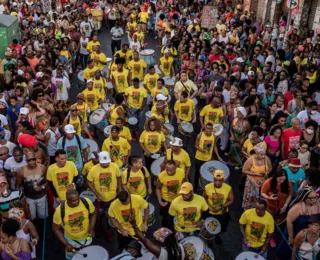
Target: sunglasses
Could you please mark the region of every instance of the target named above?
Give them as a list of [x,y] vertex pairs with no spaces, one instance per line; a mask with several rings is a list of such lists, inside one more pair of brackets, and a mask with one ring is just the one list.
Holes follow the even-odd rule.
[[36,158],[29,158],[31,159],[27,159],[27,162],[36,161]]
[[39,95],[37,96],[39,97],[43,97],[43,95],[41,94]]
[[76,109],[72,109],[74,110],[71,110],[71,112],[75,112],[79,110]]
[[3,156],[9,153],[3,153],[5,154],[0,154],[0,156]]

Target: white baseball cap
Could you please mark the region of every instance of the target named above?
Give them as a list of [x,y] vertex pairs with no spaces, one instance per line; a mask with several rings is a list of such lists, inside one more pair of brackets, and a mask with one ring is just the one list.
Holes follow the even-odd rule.
[[73,125],[69,124],[64,127],[64,131],[68,134],[71,134],[76,133],[76,132]]
[[42,72],[37,72],[36,75],[37,78],[40,78],[44,76],[44,73]]
[[166,98],[163,94],[157,94],[156,99],[158,101],[163,101],[167,100],[167,96]]
[[89,83],[93,83],[94,82],[93,79],[88,79],[87,81],[87,85]]
[[255,76],[255,75],[254,71],[249,71],[248,74],[248,76]]
[[242,63],[246,61],[241,57],[238,57],[236,60],[236,62],[239,62]]
[[175,146],[182,147],[183,146],[183,142],[182,139],[175,137],[170,141],[170,145]]
[[99,163],[104,163],[102,164],[108,163],[112,162],[111,161],[109,153],[105,151],[101,152],[99,154]]
[[29,111],[29,109],[25,107],[24,107],[20,109],[20,114],[24,115],[28,115]]

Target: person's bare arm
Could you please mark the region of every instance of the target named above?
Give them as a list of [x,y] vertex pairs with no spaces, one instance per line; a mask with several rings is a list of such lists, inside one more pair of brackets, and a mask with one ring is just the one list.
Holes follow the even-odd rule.
[[102,197],[95,188],[92,182],[90,182],[87,178],[87,183],[89,188],[95,195],[98,200],[101,201],[103,200]]
[[15,189],[18,190],[20,189],[22,182],[24,174],[24,168],[23,166],[17,174],[16,177]]
[[121,177],[117,177],[117,189],[119,193],[122,189]]
[[291,260],[298,260],[296,259],[296,255],[298,252],[300,247],[304,240],[305,234],[304,236],[304,232],[302,229],[296,236],[294,240],[292,256]]
[[147,179],[146,177],[147,183],[148,195],[151,195],[152,193],[151,177],[150,175]]
[[89,235],[92,237],[94,233],[95,223],[96,225],[97,213],[96,215],[97,208],[94,213],[90,214],[89,218],[90,216],[90,220],[89,223],[90,221]]
[[65,238],[60,226],[61,225],[58,225],[54,223],[52,223],[52,228],[53,232],[58,239],[64,246],[65,248],[69,247],[73,248],[67,241]]
[[298,204],[294,205],[289,211],[287,217],[287,227],[288,233],[289,239],[288,237],[288,242],[292,245],[294,241],[294,237],[293,222],[300,216],[300,212],[301,206],[299,202]]
[[227,200],[223,206],[225,208],[226,208],[233,204],[234,200],[234,194],[232,189],[231,189],[228,195],[228,196]]
[[284,142],[281,142],[281,156],[283,159],[287,159],[285,158],[284,157]]

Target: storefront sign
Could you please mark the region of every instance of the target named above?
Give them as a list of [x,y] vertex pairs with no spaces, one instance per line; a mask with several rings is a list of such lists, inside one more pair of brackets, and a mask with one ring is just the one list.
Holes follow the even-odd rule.
[[210,29],[215,27],[217,23],[218,14],[217,7],[215,6],[205,6],[203,9],[201,17],[201,26],[202,28],[206,28]]

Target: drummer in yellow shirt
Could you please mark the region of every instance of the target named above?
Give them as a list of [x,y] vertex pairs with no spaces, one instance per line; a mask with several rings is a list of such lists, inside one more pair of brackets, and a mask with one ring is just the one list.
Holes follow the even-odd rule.
[[141,11],[138,16],[139,18],[140,23],[147,24],[149,16],[148,12],[144,11]]
[[131,146],[131,144],[132,136],[130,131],[128,127],[124,126],[124,119],[120,117],[116,119],[116,123],[115,125],[119,127],[120,130],[119,135],[121,137],[122,137],[128,141]]
[[207,105],[201,110],[200,115],[200,121],[202,129],[205,130],[206,127],[204,126],[207,125],[208,123],[215,124],[222,123],[224,115],[224,114],[223,110],[221,106],[221,102],[219,98],[218,97],[214,97],[211,102],[211,104]]
[[98,41],[98,37],[97,35],[93,35],[92,40],[88,42],[87,49],[90,54],[94,52],[96,50],[96,46],[99,46],[100,48],[100,42]]
[[166,150],[166,154],[163,163],[161,164],[161,168],[165,167],[167,162],[174,159],[177,169],[181,169],[185,174],[185,177],[187,181],[190,172],[191,162],[189,154],[183,149],[182,150],[183,143],[181,139],[176,137],[174,137],[170,142],[171,148]]
[[202,164],[208,161],[213,160],[213,151],[219,161],[223,161],[219,155],[218,150],[216,144],[216,139],[214,134],[213,133],[213,126],[211,123],[207,123],[204,131],[197,135],[195,146],[196,150],[195,161],[195,175],[194,179],[195,191],[197,190],[199,182],[200,172],[200,168]]
[[166,51],[169,50],[170,56],[174,58],[176,58],[178,54],[177,50],[173,45],[172,41],[169,39],[167,42],[166,46],[163,46],[161,50],[161,54],[164,55],[165,55]]
[[127,89],[129,85],[130,79],[129,71],[123,67],[124,61],[124,59],[122,58],[117,58],[116,62],[117,64],[117,70],[112,72],[111,75],[112,83],[114,88],[117,93],[124,93],[126,89]]
[[152,107],[151,110],[151,117],[155,117],[156,118],[160,121],[162,125],[169,122],[169,114],[170,116],[170,113],[172,118],[172,113],[170,109],[169,108],[167,101],[167,97],[161,94],[159,94],[155,97],[156,101],[157,102],[154,102]]
[[[122,188],[127,191],[131,194],[139,195],[144,198],[148,195],[152,195],[152,190],[150,174],[146,167],[143,166],[143,161],[141,156],[131,156],[129,159],[129,167],[123,172],[121,176],[122,178]],[[148,192],[147,190],[148,187]]]
[[112,162],[116,163],[120,168],[127,165],[128,161],[128,157],[130,156],[131,152],[131,146],[126,139],[123,138],[119,136],[119,133],[120,129],[116,126],[112,126],[111,130],[110,135],[103,143],[102,147],[102,151],[107,151],[110,155]]
[[168,212],[170,205],[173,200],[179,196],[178,192],[182,184],[186,180],[185,172],[181,169],[177,167],[175,161],[171,160],[166,162],[165,170],[160,173],[157,180],[156,189],[156,194],[160,207],[160,213],[162,217],[162,227],[169,227],[170,223],[170,216]]
[[173,63],[174,65],[174,59],[170,56],[170,52],[168,49],[164,51],[164,56],[160,58],[159,62],[159,66],[161,73],[165,76],[170,76],[170,77],[174,75],[175,73]]
[[165,87],[165,83],[163,79],[161,78],[160,77],[157,81],[157,86],[152,89],[151,90],[151,94],[152,100],[156,101],[156,96],[159,94],[161,94],[167,98],[168,98],[169,92],[167,88]]
[[90,113],[90,109],[86,102],[85,103],[85,98],[82,92],[77,95],[77,101],[74,105],[77,109],[78,115],[80,115],[85,123],[88,121],[88,114]]
[[[203,197],[193,192],[193,185],[189,182],[184,182],[181,186],[179,193],[180,195],[172,201],[168,212],[171,216],[176,218],[176,223],[174,229],[180,232],[184,237],[191,236],[199,236],[199,231],[203,224],[204,220],[203,221],[204,214],[208,209],[208,205]],[[172,224],[169,225],[172,226]]]
[[101,52],[100,45],[97,45],[95,49],[97,50],[93,52],[92,52],[90,56],[90,58],[94,61],[94,65],[100,70],[102,70],[107,63],[107,58],[105,54]]
[[100,69],[95,72],[95,75],[92,80],[93,80],[93,87],[99,91],[101,95],[101,96],[104,100],[105,94],[105,90],[107,86],[107,84],[106,79],[102,77]]
[[129,49],[129,45],[127,44],[123,44],[121,50],[117,51],[115,54],[115,55],[119,54],[121,58],[124,58],[125,60],[124,67],[127,68],[128,64],[133,58],[133,53],[131,49]]
[[[214,182],[207,184],[204,188],[202,196],[206,201],[209,206],[209,211],[210,215],[218,220],[221,226],[221,233],[226,231],[228,226],[229,220],[229,206],[233,204],[234,200],[234,195],[231,186],[223,182],[225,177],[223,170],[215,170],[213,173]],[[215,235],[215,240],[217,244],[222,244],[221,236]]]
[[88,174],[93,167],[99,163],[99,156],[97,152],[96,151],[92,153],[91,152],[90,160],[86,163],[85,163],[83,168],[82,171],[83,176],[87,177]]
[[193,124],[196,123],[196,113],[195,106],[193,100],[188,98],[188,92],[186,91],[182,91],[182,92],[180,95],[180,99],[176,101],[175,105],[174,106],[174,112],[177,119],[177,123],[179,124],[183,121],[190,122]]
[[[136,221],[137,226],[140,231],[144,231],[146,232],[148,228],[149,208],[148,202],[138,195],[131,195],[127,191],[123,190],[118,193],[117,199],[112,202],[108,211],[108,216],[111,222],[116,228],[118,232],[118,246],[121,251],[129,242],[136,238],[134,236],[135,233],[133,228],[129,221],[130,215],[133,215]],[[142,209],[144,211],[144,215],[142,218]]]
[[149,73],[148,73],[144,76],[144,80],[143,82],[144,86],[148,93],[151,93],[151,90],[157,86],[157,81],[160,77],[158,73],[155,72],[155,69],[153,65],[149,66]]
[[85,101],[88,105],[91,111],[96,111],[94,110],[98,109],[100,102],[101,104],[104,98],[101,95],[100,91],[99,91],[95,88],[93,88],[93,80],[91,79],[90,78],[87,82],[87,88],[82,92],[84,96],[85,100]]
[[128,68],[131,74],[131,78],[138,78],[140,82],[141,81],[142,81],[146,71],[147,66],[146,62],[142,59],[139,58],[139,53],[136,51],[134,51],[133,56],[133,60],[131,60],[128,64]]
[[95,65],[94,67],[94,62],[93,60],[89,60],[88,63],[87,67],[84,71],[83,76],[85,83],[90,79],[94,77],[95,73],[96,69],[97,71],[98,69]]

